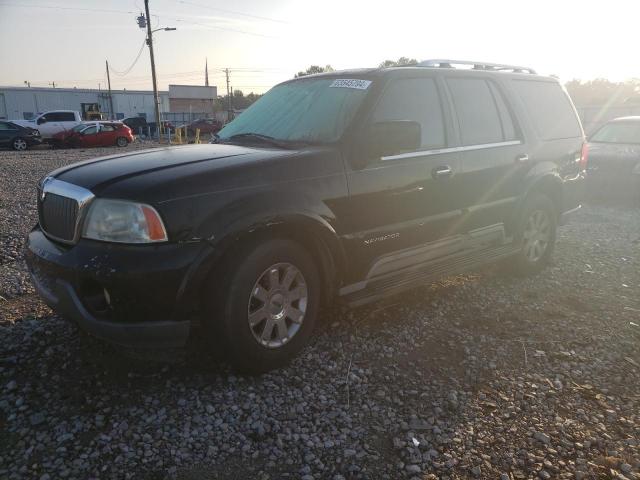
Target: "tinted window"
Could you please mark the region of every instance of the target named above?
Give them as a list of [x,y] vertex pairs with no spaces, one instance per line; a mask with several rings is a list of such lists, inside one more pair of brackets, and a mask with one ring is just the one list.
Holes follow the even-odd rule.
[[494,96],[487,81],[483,79],[467,78],[450,78],[447,82],[451,91],[461,133],[461,138],[463,145],[475,145],[501,142],[505,140],[502,124]]
[[374,122],[402,120],[408,120],[418,122],[421,126],[421,147],[441,147],[446,145],[445,132],[442,109],[436,85],[433,79],[429,78],[396,79],[387,87],[375,109],[372,120]]
[[10,123],[6,122],[0,122],[0,130],[15,130],[16,128],[15,126]]
[[590,141],[595,142],[610,143],[633,144],[640,144],[640,122],[616,122],[614,123],[606,124],[593,135]]
[[58,121],[75,121],[75,115],[71,112],[60,112],[56,115],[58,115]]
[[493,82],[488,82],[498,109],[499,114],[502,127],[503,137],[504,141],[516,140],[518,137],[512,116],[508,108],[503,94],[499,90]]
[[516,91],[521,98],[539,136],[546,140],[577,137],[582,135],[580,125],[569,99],[559,84],[555,82],[528,80],[513,80]]

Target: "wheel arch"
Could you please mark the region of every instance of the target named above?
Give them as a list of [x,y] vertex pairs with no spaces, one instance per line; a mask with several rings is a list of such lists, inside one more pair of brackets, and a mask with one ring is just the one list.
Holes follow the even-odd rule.
[[249,221],[239,221],[228,229],[224,237],[206,240],[210,245],[193,274],[189,278],[188,283],[199,285],[203,288],[207,285],[206,279],[217,269],[227,268],[227,262],[236,257],[247,249],[264,241],[277,238],[291,240],[299,244],[308,251],[313,261],[318,267],[323,287],[323,302],[329,302],[340,284],[343,274],[346,256],[334,228],[325,218],[308,212],[299,213],[266,217]]
[[558,220],[562,212],[562,195],[563,181],[557,173],[553,172],[546,172],[531,177],[526,184],[523,194],[519,198],[508,228],[509,232],[514,232],[526,201],[533,195],[537,193],[543,194],[549,198],[554,206],[556,215]]

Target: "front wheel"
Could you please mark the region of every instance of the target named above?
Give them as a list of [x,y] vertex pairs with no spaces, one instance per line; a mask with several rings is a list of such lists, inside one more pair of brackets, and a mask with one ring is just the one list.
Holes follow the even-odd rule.
[[514,266],[517,274],[525,275],[537,273],[547,265],[553,252],[556,239],[557,217],[556,211],[552,202],[548,197],[542,194],[534,194],[525,200],[516,235],[516,240],[520,248],[515,258]]
[[[230,261],[225,275],[219,276],[214,272],[209,282],[209,288],[215,290],[204,295],[216,294],[217,299],[211,303],[206,322],[211,335],[220,336],[229,358],[235,368],[246,373],[260,373],[286,365],[306,344],[315,326],[320,302],[320,280],[316,265],[311,257],[299,244],[286,240],[272,240],[251,249],[247,249]],[[228,280],[228,286],[220,288]]]
[[124,147],[128,145],[128,140],[124,137],[118,137],[116,141],[116,145],[119,147]]
[[22,138],[18,137],[13,140],[12,145],[13,149],[17,151],[23,151],[27,149],[28,145],[26,141]]

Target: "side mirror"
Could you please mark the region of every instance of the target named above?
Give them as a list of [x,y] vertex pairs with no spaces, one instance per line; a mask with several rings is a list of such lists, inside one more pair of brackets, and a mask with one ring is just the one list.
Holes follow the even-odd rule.
[[47,121],[45,117],[40,117],[39,119],[38,117],[37,124],[40,125],[46,123]]
[[417,150],[421,142],[421,126],[418,122],[405,120],[393,121],[378,122],[371,125],[365,133],[365,149],[368,159],[398,154]]

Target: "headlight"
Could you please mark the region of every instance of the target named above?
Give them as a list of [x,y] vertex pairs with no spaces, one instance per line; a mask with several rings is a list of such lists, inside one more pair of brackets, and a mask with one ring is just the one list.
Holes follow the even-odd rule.
[[166,231],[160,216],[154,208],[148,205],[125,201],[104,199],[96,199],[92,202],[84,223],[83,238],[105,241],[127,243],[149,243],[167,241]]

